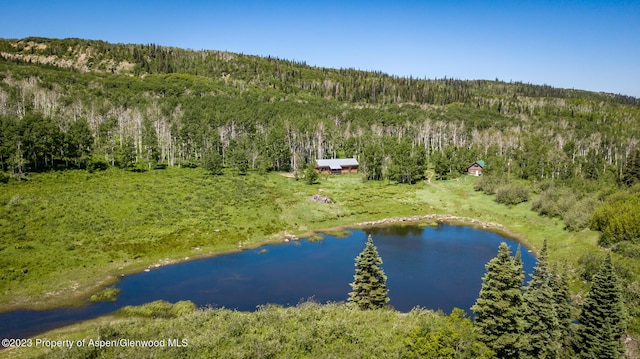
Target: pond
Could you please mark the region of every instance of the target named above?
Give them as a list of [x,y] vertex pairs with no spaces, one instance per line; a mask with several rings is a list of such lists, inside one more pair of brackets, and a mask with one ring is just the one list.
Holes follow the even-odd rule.
[[[507,242],[514,254],[518,243],[495,233],[470,227],[442,224],[434,227],[398,226],[353,230],[345,239],[327,235],[320,241],[302,240],[264,246],[259,248],[166,266],[125,277],[114,286],[122,290],[116,302],[91,303],[83,307],[63,308],[45,311],[17,311],[0,314],[0,335],[4,338],[24,338],[58,327],[106,314],[128,305],[137,305],[161,299],[171,302],[190,300],[200,307],[222,307],[246,311],[254,310],[260,305],[271,303],[289,306],[311,299],[320,303],[346,301],[355,270],[354,260],[364,247],[367,235],[371,234],[383,262],[382,266],[386,274],[391,306],[400,311],[408,311],[417,306],[449,313],[455,306],[469,312],[478,295],[487,262],[496,255],[500,242]],[[522,256],[525,272],[532,273],[536,258],[523,247]]]

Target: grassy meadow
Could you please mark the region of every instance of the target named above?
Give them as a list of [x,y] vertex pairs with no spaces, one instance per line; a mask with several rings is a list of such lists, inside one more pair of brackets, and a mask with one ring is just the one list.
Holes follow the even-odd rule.
[[[3,273],[0,288],[0,309],[39,308],[80,303],[123,274],[173,262],[257,245],[265,242],[282,240],[286,235],[307,235],[313,231],[351,225],[365,221],[430,214],[448,214],[502,224],[513,235],[535,250],[546,237],[549,241],[552,259],[567,259],[572,263],[583,253],[599,250],[596,244],[597,234],[589,231],[570,233],[563,230],[563,224],[556,219],[541,217],[531,211],[529,202],[509,208],[493,201],[493,197],[472,190],[476,178],[464,177],[459,180],[400,185],[379,181],[362,181],[359,175],[322,176],[318,184],[308,185],[277,173],[211,176],[199,168],[169,168],[164,170],[135,173],[114,169],[92,173],[81,171],[50,172],[32,175],[29,180],[0,185],[0,267]],[[309,199],[315,194],[321,194],[333,200],[333,204],[316,203]]]
[[[48,348],[33,341],[31,347],[12,348],[0,352],[0,358],[112,358],[116,357],[131,358],[149,357],[158,358],[407,358],[411,357],[444,358],[494,358],[491,351],[476,340],[472,323],[460,309],[450,315],[417,308],[408,313],[401,313],[394,310],[363,311],[346,305],[333,303],[320,305],[312,302],[305,302],[293,307],[265,306],[254,312],[244,312],[222,309],[195,310],[189,306],[189,302],[179,302],[172,305],[165,302],[154,302],[138,307],[126,307],[114,314],[51,331],[36,338],[54,341],[72,341],[76,343],[84,341],[84,345],[70,348]],[[125,344],[135,341],[156,341],[156,348]],[[99,340],[104,344],[91,344]]]

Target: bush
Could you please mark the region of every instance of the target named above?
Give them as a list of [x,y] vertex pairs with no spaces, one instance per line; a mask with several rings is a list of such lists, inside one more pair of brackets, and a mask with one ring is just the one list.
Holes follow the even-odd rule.
[[532,210],[537,212],[539,215],[553,217],[562,217],[576,202],[576,195],[570,190],[551,186],[544,190],[541,194],[532,204]]
[[613,248],[613,252],[617,253],[624,257],[633,259],[640,258],[640,244],[636,244],[628,242],[621,242],[616,244]]
[[223,159],[216,149],[211,148],[204,153],[203,160],[203,167],[209,171],[213,175],[221,175],[223,172]]
[[129,317],[163,318],[176,318],[191,313],[197,309],[194,303],[190,301],[181,301],[174,304],[165,301],[160,300],[152,302],[139,306],[127,306],[119,310],[119,314]]
[[497,189],[506,183],[506,182],[503,178],[495,176],[482,176],[474,185],[474,189],[477,191],[481,191],[486,194],[492,195],[495,194]]
[[88,168],[90,172],[97,171],[103,171],[107,170],[108,166],[109,166],[107,162],[103,159],[99,159],[93,158],[89,164]]
[[529,189],[524,185],[517,183],[514,183],[501,186],[496,190],[496,196],[495,201],[506,205],[515,205],[529,200]]
[[602,232],[599,244],[606,246],[622,241],[640,242],[640,211],[637,210],[640,208],[640,197],[631,196],[627,198],[618,200],[602,205],[595,210],[591,219],[590,229]]
[[600,256],[593,253],[588,253],[581,255],[578,259],[578,263],[582,271],[581,275],[580,275],[583,279],[587,281],[591,281],[592,276],[596,274],[599,270],[604,262],[604,257]]
[[598,203],[598,202],[595,198],[587,197],[575,203],[569,209],[561,214],[561,216],[565,224],[565,229],[572,231],[578,231],[586,228],[589,226],[590,220],[594,210]]
[[0,171],[0,183],[8,183],[10,179],[10,175],[3,171]]
[[111,287],[104,289],[98,293],[95,294],[90,297],[90,301],[93,302],[98,302],[111,301],[115,302],[117,298],[121,291],[119,288]]
[[309,184],[310,185],[317,183],[317,182],[319,175],[316,171],[314,166],[309,164],[306,168],[304,173],[305,179],[305,183]]
[[473,324],[466,316],[463,310],[458,308],[454,308],[450,316],[434,316],[430,318],[414,328],[408,335],[406,349],[405,357],[420,358],[451,358],[458,357],[459,354],[466,353],[468,357],[485,358],[493,357],[493,352],[484,344],[477,340],[477,335],[475,332]]
[[188,301],[180,301],[174,304],[170,310],[171,315],[174,317],[181,317],[186,315],[192,313],[197,310],[197,306],[192,302],[187,300]]

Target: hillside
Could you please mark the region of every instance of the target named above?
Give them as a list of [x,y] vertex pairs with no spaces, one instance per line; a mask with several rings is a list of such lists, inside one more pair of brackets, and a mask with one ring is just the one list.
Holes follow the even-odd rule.
[[[437,164],[436,173],[443,178],[464,171],[469,162],[483,157],[492,169],[526,179],[619,176],[639,138],[640,101],[634,98],[533,85],[492,81],[421,80],[353,70],[316,68],[289,61],[213,51],[194,51],[148,45],[115,45],[97,41],[33,39],[0,41],[0,111],[3,133],[0,161],[4,169],[16,172],[51,168],[64,162],[65,167],[84,166],[92,155],[123,167],[151,168],[157,164],[175,165],[198,164],[220,153],[223,162],[244,170],[294,170],[309,159],[342,156],[359,156],[369,177],[401,177],[396,173],[381,173],[385,167],[393,171],[389,158],[405,144],[410,146],[412,155],[421,150],[429,161]],[[18,127],[17,118],[27,118]]]

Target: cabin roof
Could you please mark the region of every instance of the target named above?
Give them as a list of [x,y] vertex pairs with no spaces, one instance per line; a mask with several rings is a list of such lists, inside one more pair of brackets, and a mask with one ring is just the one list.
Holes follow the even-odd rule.
[[485,166],[485,161],[483,160],[479,160],[474,163],[477,163],[480,167],[484,168]]
[[338,159],[316,159],[317,167],[328,167],[335,170],[342,169],[343,166],[357,166],[359,165],[358,161],[354,158],[342,158]]

